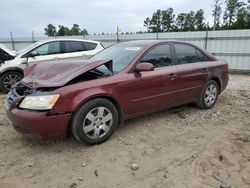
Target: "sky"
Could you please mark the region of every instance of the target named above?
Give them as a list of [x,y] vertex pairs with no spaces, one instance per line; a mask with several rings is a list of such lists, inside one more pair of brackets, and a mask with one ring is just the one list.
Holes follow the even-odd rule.
[[173,8],[176,15],[181,12],[188,12],[192,10],[196,11],[202,8],[205,12],[205,16],[206,22],[213,23],[212,14],[212,8],[213,0],[134,0],[92,0],[90,1],[78,0],[3,0],[0,3],[0,37],[9,37],[11,31],[14,37],[26,37],[31,36],[32,30],[35,34],[35,36],[44,36],[44,28],[50,23],[56,26],[61,25],[71,27],[74,23],[78,24],[82,28],[86,28],[90,34],[97,33],[115,33],[117,25],[124,32],[129,32],[144,31],[147,29],[143,26],[143,22],[147,17],[151,17],[153,13],[158,9],[162,10],[171,7]]

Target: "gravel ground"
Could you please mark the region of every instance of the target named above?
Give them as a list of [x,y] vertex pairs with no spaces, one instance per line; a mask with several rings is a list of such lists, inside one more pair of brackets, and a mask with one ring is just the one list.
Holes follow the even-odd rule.
[[1,104],[0,109],[0,187],[14,188],[43,187],[59,188],[92,187],[98,187],[103,188],[118,187],[173,188],[178,187],[203,188],[210,187],[231,186],[231,188],[250,188],[250,75],[230,75],[229,87],[220,95],[217,105],[212,109],[205,111],[189,105],[160,112],[127,121],[124,127],[118,129],[108,141],[100,145],[92,146],[80,145],[72,137],[63,141],[45,142],[38,142],[30,141],[22,136],[13,129],[5,115],[3,104],[5,95],[0,95]]

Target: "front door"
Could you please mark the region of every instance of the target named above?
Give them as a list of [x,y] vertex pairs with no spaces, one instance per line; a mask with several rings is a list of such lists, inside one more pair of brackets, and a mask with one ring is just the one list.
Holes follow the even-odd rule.
[[37,55],[33,57],[29,57],[28,60],[29,67],[30,66],[34,64],[38,63],[42,61],[47,61],[56,60],[60,59],[61,55],[61,52],[60,41],[56,41],[54,42],[50,42],[43,44],[32,50],[37,52]]
[[126,89],[125,97],[127,102],[126,107],[128,116],[132,117],[146,113],[156,111],[167,107],[173,105],[175,96],[172,92],[173,82],[171,75],[175,72],[176,68],[172,66],[172,56],[171,49],[169,44],[162,44],[154,47],[148,52],[144,55],[140,62],[148,62],[153,64],[156,70],[144,72],[131,72],[129,75],[129,81],[127,82]]

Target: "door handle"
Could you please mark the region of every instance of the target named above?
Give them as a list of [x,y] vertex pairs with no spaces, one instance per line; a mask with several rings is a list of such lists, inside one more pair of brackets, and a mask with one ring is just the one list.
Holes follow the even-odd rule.
[[172,73],[170,73],[168,77],[169,78],[171,79],[169,80],[173,80],[178,76],[176,74]]
[[54,57],[54,60],[58,60],[60,58],[58,57]]
[[203,68],[205,69],[202,69],[202,73],[208,73],[208,69],[207,68]]

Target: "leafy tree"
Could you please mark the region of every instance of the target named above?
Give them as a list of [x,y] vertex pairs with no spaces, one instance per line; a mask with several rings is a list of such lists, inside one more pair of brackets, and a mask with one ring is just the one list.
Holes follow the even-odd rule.
[[204,15],[204,11],[202,9],[198,10],[195,14],[194,19],[195,17],[195,28],[197,31],[201,31],[205,29],[206,25],[205,27],[204,19],[205,21]]
[[225,10],[223,20],[224,18],[224,27],[226,28],[230,28],[234,22],[236,18],[238,10],[244,5],[244,3],[238,0],[226,0],[226,8]]
[[80,29],[78,24],[73,24],[72,29],[71,27],[70,34],[73,35],[81,35],[81,29]]
[[47,28],[44,28],[45,32],[45,35],[50,36],[55,36],[56,34],[56,27],[54,25],[50,24],[48,24]]
[[64,34],[65,36],[69,36],[73,35],[71,29],[67,28],[69,27],[64,27]]
[[186,31],[187,29],[186,20],[187,14],[185,13],[181,13],[177,16],[176,21],[176,25],[179,31]]
[[88,31],[84,28],[83,30],[82,28],[81,35],[89,35]]
[[247,29],[250,29],[250,0],[248,0],[247,9]]
[[158,10],[154,13],[153,14],[152,19],[150,21],[150,30],[153,32],[160,32],[164,31],[162,29],[162,14],[161,10]]
[[214,0],[214,3],[212,13],[213,18],[214,16],[213,30],[218,30],[216,29],[220,28],[220,19],[222,11],[221,4],[222,6],[222,0]]
[[46,27],[48,28],[44,28],[45,32],[46,35],[49,36],[64,36],[81,35],[88,35],[88,31],[85,28],[81,30],[82,29],[80,29],[78,24],[73,24],[72,28],[70,30],[68,27],[61,25],[58,26],[58,31],[56,31],[56,27],[51,24],[50,24]]
[[243,29],[247,28],[248,20],[247,21],[248,17],[247,9],[244,7],[243,7],[239,9],[237,13],[236,20],[232,25],[232,29]]
[[59,28],[56,34],[58,36],[65,36],[65,27],[62,25],[57,26],[59,27]]
[[166,10],[164,10],[160,13],[162,13],[162,30],[165,32],[169,32],[174,31],[176,30],[175,21],[175,16],[173,12],[173,8],[169,8]]
[[147,28],[148,32],[151,32],[151,28],[150,27],[151,21],[149,17],[147,17],[145,21],[144,19],[144,26]]
[[189,11],[191,12],[187,13],[185,23],[186,21],[186,30],[189,31],[195,31],[195,24],[196,20],[195,19],[195,15],[194,11]]

